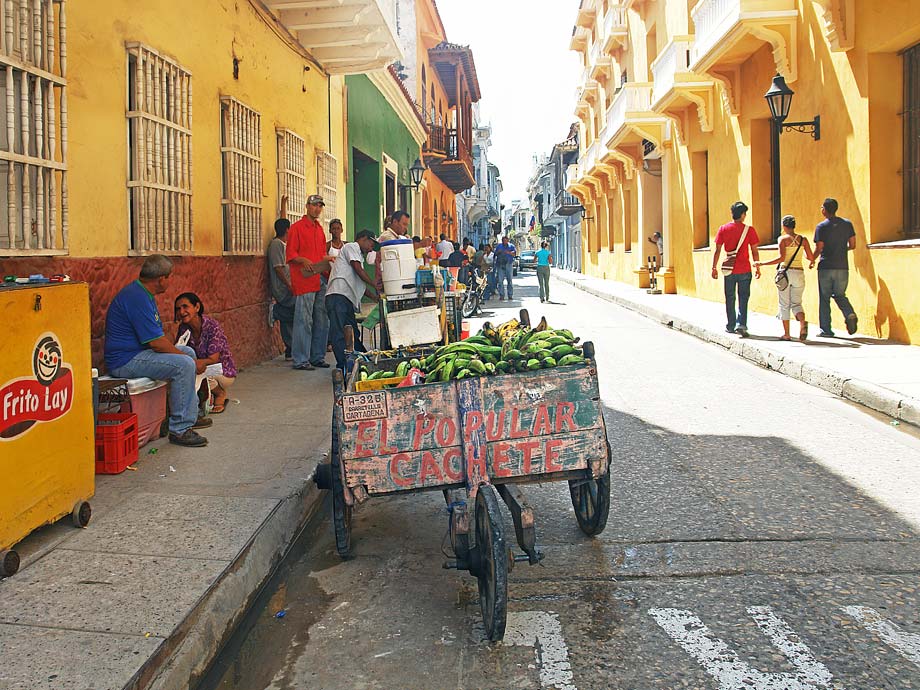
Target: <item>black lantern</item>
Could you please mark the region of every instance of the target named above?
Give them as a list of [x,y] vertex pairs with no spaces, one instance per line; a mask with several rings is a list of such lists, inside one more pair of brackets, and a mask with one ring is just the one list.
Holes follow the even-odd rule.
[[422,163],[419,158],[417,158],[409,170],[411,179],[412,186],[416,189],[420,187],[426,167]]
[[769,106],[773,120],[778,123],[783,123],[787,118],[789,114],[794,93],[787,85],[783,76],[778,74],[773,79],[771,87],[766,93],[765,96]]
[[778,238],[781,229],[780,224],[782,213],[781,190],[780,148],[780,136],[784,131],[791,130],[812,135],[815,141],[820,140],[820,116],[816,116],[812,121],[804,122],[787,122],[791,107],[794,92],[788,87],[783,76],[778,73],[773,79],[770,89],[764,94],[771,113],[771,151],[772,217],[772,235],[774,239]]
[[404,185],[400,184],[399,187],[405,189],[410,188],[416,190],[418,190],[421,185],[424,174],[426,169],[421,160],[418,157],[409,169],[410,177],[410,185]]

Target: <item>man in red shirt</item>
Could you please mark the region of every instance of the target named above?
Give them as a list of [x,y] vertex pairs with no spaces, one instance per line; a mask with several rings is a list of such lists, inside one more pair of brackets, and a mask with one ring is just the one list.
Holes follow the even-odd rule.
[[[728,252],[737,252],[732,273],[724,277],[724,289],[727,319],[726,332],[738,334],[745,338],[748,334],[747,323],[748,306],[752,279],[751,256],[755,262],[759,261],[758,236],[754,228],[745,224],[748,206],[739,200],[731,206],[732,222],[721,226],[716,234],[716,249],[713,257],[712,278],[717,279],[719,275],[719,259],[723,244]],[[760,278],[760,267],[755,268],[755,277]],[[738,302],[738,312],[735,311],[736,289]]]
[[295,303],[292,345],[293,366],[294,370],[312,370],[317,367],[328,368],[325,358],[329,329],[329,322],[325,309],[325,285],[320,276],[330,270],[330,259],[326,251],[326,235],[318,218],[323,214],[324,202],[320,195],[311,195],[307,202],[306,215],[290,226],[287,237],[286,260],[289,265]]

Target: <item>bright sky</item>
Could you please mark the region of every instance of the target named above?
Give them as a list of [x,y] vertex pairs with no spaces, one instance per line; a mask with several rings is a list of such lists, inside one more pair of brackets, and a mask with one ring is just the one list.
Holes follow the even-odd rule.
[[488,158],[499,167],[504,190],[502,202],[509,206],[512,199],[526,198],[526,185],[533,172],[533,154],[548,154],[554,145],[564,140],[574,119],[575,93],[579,71],[578,55],[568,49],[579,0],[436,0],[449,41],[470,46],[473,52],[482,94],[481,119],[492,126],[492,145]]

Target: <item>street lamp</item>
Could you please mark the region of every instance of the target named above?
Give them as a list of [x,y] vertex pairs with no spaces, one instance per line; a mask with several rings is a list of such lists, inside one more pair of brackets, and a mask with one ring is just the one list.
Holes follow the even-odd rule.
[[426,169],[418,157],[409,169],[410,177],[411,181],[409,185],[404,185],[400,184],[399,187],[404,188],[411,188],[415,190],[418,190],[421,184]]
[[786,122],[790,111],[794,92],[786,83],[782,75],[778,74],[773,78],[771,86],[764,96],[770,109],[771,115],[771,132],[772,204],[772,235],[775,240],[780,233],[782,212],[781,195],[780,146],[780,134],[785,130],[790,130],[802,133],[811,134],[815,141],[820,140],[820,116],[816,116],[812,121],[800,122]]

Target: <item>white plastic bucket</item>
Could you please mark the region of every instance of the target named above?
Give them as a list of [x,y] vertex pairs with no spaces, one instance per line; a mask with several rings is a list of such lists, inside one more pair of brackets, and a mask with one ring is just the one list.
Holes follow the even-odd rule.
[[387,241],[380,244],[381,265],[381,272],[385,294],[390,297],[396,297],[416,294],[415,274],[417,269],[417,265],[414,255],[412,239]]

